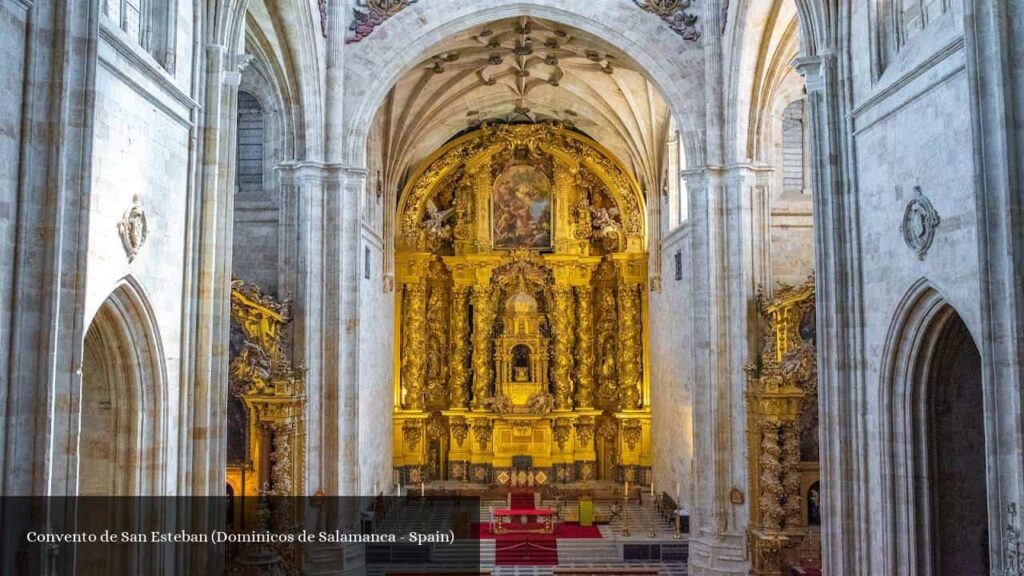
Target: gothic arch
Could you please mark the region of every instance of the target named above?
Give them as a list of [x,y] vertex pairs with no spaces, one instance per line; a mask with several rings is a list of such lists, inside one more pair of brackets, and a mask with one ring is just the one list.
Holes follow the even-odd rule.
[[[601,37],[633,58],[664,96],[685,137],[687,161],[694,167],[702,166],[704,157],[701,134],[705,130],[703,48],[699,42],[685,41],[673,32],[658,18],[650,14],[630,20],[630,27],[623,27],[621,19],[623,10],[641,10],[636,7],[609,0],[595,0],[584,5],[570,0],[558,0],[541,5],[526,2],[511,4],[497,0],[484,1],[449,7],[442,11],[427,3],[413,4],[388,20],[380,30],[359,42],[347,45],[345,57],[345,113],[347,123],[344,131],[343,158],[349,165],[363,166],[365,162],[366,140],[375,115],[390,90],[406,70],[433,46],[448,36],[483,23],[516,16],[531,16],[567,25]],[[416,34],[387,34],[385,28],[416,30]],[[358,86],[359,90],[350,90],[349,86]]]
[[168,434],[166,373],[163,350],[155,317],[147,297],[139,284],[130,275],[120,282],[99,308],[91,322],[85,336],[79,409],[81,435],[78,442],[77,495],[154,496],[167,494],[166,443]]
[[[955,407],[960,410],[976,411],[975,430],[959,429],[955,432],[959,437],[981,436],[980,450],[957,450],[958,459],[976,458],[982,465],[974,471],[974,477],[984,473],[987,454],[984,438],[987,432],[983,419],[983,384],[979,350],[963,319],[938,289],[924,278],[913,285],[898,306],[887,336],[882,361],[879,404],[881,412],[883,542],[886,547],[882,556],[888,574],[951,574],[949,566],[942,568],[940,563],[951,560],[948,545],[944,546],[941,517],[956,514],[949,506],[941,507],[945,482],[949,475],[941,470],[943,459],[937,457],[937,439],[943,426],[936,414],[936,403],[940,401],[945,374],[956,368],[945,357],[955,353],[958,346],[975,360],[968,368],[971,376],[953,383],[968,389],[975,401]],[[965,489],[958,487],[956,497],[966,499],[973,495],[981,501],[960,506],[987,509],[987,479]],[[991,520],[986,513],[985,518],[974,518],[987,533]],[[987,548],[972,561],[988,563]],[[970,534],[966,528],[958,536],[964,539],[964,551]]]

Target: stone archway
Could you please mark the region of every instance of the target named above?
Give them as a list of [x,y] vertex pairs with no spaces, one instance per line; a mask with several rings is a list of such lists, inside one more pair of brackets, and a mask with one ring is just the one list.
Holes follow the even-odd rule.
[[883,502],[887,573],[935,575],[989,573],[989,533],[983,381],[980,351],[959,313],[924,280],[910,292],[914,296],[904,300],[888,339],[882,383]]
[[84,496],[138,496],[161,495],[165,493],[165,449],[167,433],[165,386],[166,382],[161,344],[156,324],[142,291],[134,281],[128,279],[112,292],[100,307],[85,334],[80,408],[81,432],[79,440],[77,494]]

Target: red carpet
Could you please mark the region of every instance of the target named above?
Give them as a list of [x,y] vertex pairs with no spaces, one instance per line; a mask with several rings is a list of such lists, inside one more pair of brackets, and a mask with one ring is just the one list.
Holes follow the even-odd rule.
[[530,538],[530,537],[547,538],[561,538],[594,539],[602,537],[599,528],[595,526],[581,526],[577,523],[573,522],[555,524],[555,533],[552,535],[538,534],[504,534],[496,535],[491,532],[488,524],[472,523],[471,528],[471,534],[473,538],[480,539],[496,539],[500,540]]
[[495,565],[520,565],[549,566],[558,564],[557,540],[553,535],[531,534],[516,534],[512,535],[502,535],[497,538],[495,545]]
[[532,491],[513,491],[510,496],[510,509],[531,509],[535,508],[534,495]]

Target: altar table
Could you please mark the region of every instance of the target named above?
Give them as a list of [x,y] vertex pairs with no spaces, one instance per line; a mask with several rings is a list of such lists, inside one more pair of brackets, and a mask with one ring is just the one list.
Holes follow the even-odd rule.
[[[495,521],[494,534],[517,533],[532,533],[553,534],[554,510],[545,508],[537,509],[499,509],[494,512]],[[522,519],[518,522],[513,521],[516,517]]]

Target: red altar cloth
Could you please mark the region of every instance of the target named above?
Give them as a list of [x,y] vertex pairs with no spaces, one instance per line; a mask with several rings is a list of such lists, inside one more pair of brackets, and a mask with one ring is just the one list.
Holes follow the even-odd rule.
[[495,510],[494,514],[497,516],[517,516],[521,515],[530,516],[551,516],[554,514],[553,510],[545,508],[540,509],[501,509]]

